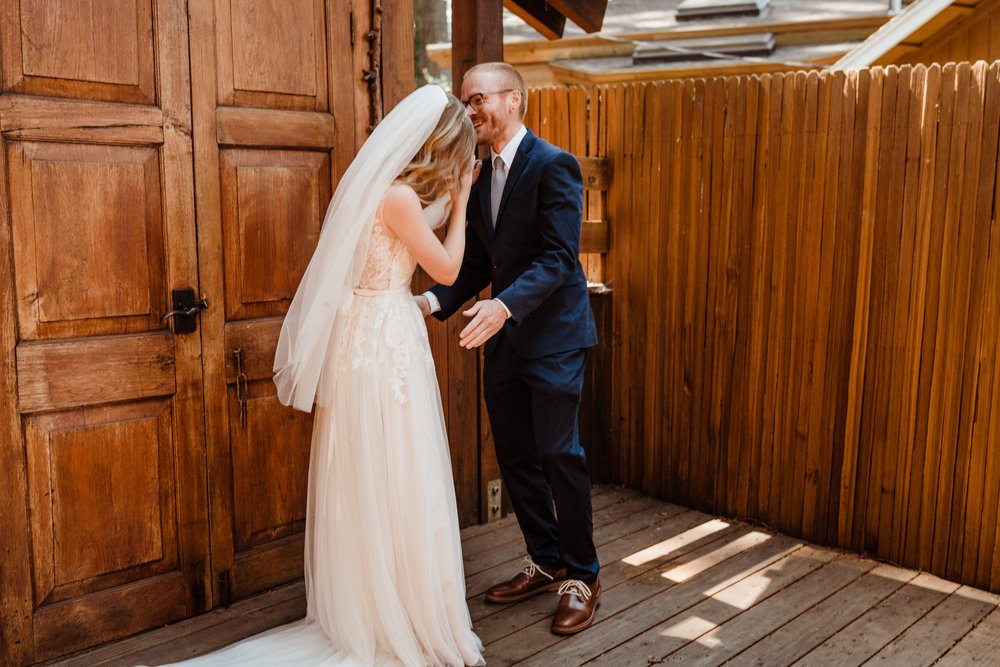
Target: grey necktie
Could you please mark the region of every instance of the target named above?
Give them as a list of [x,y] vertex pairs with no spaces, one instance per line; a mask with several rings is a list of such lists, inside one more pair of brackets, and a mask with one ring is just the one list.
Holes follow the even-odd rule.
[[494,227],[496,226],[497,218],[507,174],[505,165],[501,157],[498,155],[494,158],[491,183],[491,210]]

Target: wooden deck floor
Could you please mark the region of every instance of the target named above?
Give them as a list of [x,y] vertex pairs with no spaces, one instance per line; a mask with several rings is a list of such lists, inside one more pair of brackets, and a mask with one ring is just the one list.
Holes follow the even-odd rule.
[[[610,486],[594,489],[595,531],[602,562],[603,600],[595,626],[574,637],[561,638],[549,633],[550,616],[558,599],[553,592],[510,607],[490,605],[481,600],[487,586],[516,572],[523,554],[521,537],[513,518],[463,531],[469,604],[476,630],[485,643],[488,665],[643,667],[662,664],[693,665],[849,665],[876,664],[916,666],[1000,665],[1000,597],[931,576],[819,547],[741,523],[726,521]],[[156,664],[203,653],[304,613],[303,586],[296,584],[200,617],[96,649],[53,664],[66,665],[111,665]]]

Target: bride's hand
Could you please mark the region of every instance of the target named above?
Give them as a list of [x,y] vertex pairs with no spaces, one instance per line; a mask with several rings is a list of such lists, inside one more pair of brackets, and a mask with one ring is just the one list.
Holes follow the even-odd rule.
[[483,165],[483,161],[478,159],[474,159],[470,172],[466,175],[468,178],[468,187],[471,191],[471,186],[477,181]]
[[467,202],[470,194],[472,185],[477,180],[482,164],[480,160],[475,160],[471,169],[464,173],[460,180],[458,191],[452,189],[451,194],[453,202],[457,203],[460,201],[463,203]]

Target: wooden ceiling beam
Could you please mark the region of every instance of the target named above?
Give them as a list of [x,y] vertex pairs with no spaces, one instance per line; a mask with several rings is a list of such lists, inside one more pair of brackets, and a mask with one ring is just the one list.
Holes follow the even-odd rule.
[[548,39],[558,39],[562,37],[567,18],[589,33],[599,32],[602,27],[608,0],[504,0],[504,5],[523,20]]
[[570,20],[588,33],[593,33],[601,30],[607,7],[607,0],[548,0],[547,4]]
[[545,0],[504,0],[503,5],[542,35],[548,39],[553,40],[561,38],[564,32],[566,20],[566,15],[556,10],[553,3]]

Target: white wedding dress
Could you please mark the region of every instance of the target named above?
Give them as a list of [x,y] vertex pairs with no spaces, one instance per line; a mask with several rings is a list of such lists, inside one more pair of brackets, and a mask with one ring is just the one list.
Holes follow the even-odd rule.
[[[305,561],[308,609],[306,618],[181,664],[211,667],[259,665],[362,667],[416,667],[484,664],[481,643],[472,630],[467,604],[454,487],[440,394],[424,321],[408,287],[417,264],[411,254],[376,216],[367,241],[357,247],[366,254],[359,281],[329,343],[324,363],[330,365],[324,401],[316,406],[310,468]],[[423,211],[426,222],[435,228],[446,215],[444,197]]]

